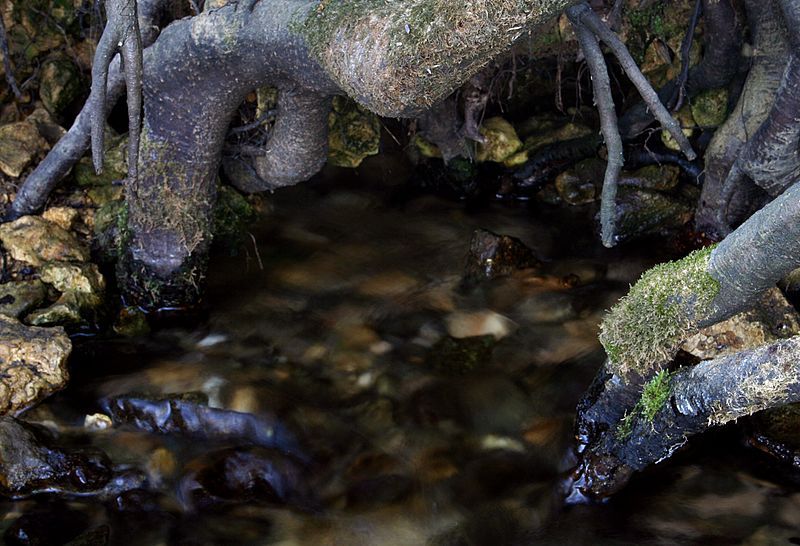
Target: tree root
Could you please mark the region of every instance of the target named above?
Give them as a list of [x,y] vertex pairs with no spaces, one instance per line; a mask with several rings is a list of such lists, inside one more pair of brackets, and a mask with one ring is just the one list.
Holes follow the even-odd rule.
[[568,8],[566,12],[575,30],[591,74],[595,98],[601,121],[601,126],[607,149],[607,163],[601,200],[601,239],[604,246],[612,247],[617,243],[614,223],[616,204],[617,181],[624,162],[622,142],[618,127],[617,118],[610,87],[608,72],[599,43],[601,39],[611,50],[645,102],[665,129],[671,134],[689,160],[695,159],[696,154],[677,121],[673,118],[641,72],[625,46],[620,40],[591,9],[589,5],[584,3]]
[[[601,338],[609,358],[578,410],[576,429],[582,445],[581,462],[574,486],[580,495],[596,498],[605,496],[622,486],[632,471],[669,456],[677,444],[674,439],[697,432],[695,421],[684,422],[673,417],[674,430],[644,456],[642,451],[633,451],[629,458],[626,450],[637,449],[639,429],[624,431],[625,415],[638,405],[646,385],[669,366],[683,340],[701,328],[716,323],[751,307],[763,293],[800,264],[800,185],[796,184],[749,219],[710,252],[696,253],[675,263],[662,265],[648,272],[614,308],[603,322]],[[693,378],[693,396],[709,393],[703,400],[716,401],[716,384],[703,385],[699,370]],[[713,407],[718,415],[738,416],[735,408],[742,403],[738,391],[733,391],[733,402],[724,400]],[[756,370],[753,364],[747,371],[755,378],[770,377],[770,369]],[[768,393],[760,393],[769,404],[786,403],[783,398],[767,398]],[[642,441],[650,446],[656,441],[646,434]],[[757,406],[753,402],[740,407],[761,409],[767,405]],[[756,354],[772,358],[769,348]],[[756,362],[743,352],[742,362]],[[692,419],[702,421],[703,414],[697,413]]]
[[90,106],[92,153],[95,170],[99,173],[103,171],[104,139],[105,121],[107,116],[106,105],[107,80],[110,64],[119,50],[127,91],[127,100],[129,123],[128,162],[128,178],[135,179],[137,175],[142,109],[142,42],[137,12],[136,0],[106,0],[107,25],[98,44],[92,67],[92,83],[90,96],[87,102]]

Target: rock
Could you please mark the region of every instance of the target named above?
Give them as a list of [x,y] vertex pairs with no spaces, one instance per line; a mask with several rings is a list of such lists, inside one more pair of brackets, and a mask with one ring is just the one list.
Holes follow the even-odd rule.
[[100,260],[107,262],[112,262],[117,259],[121,247],[122,235],[127,228],[127,208],[123,200],[112,200],[98,207],[94,215],[93,238],[93,247],[99,250]]
[[187,509],[206,508],[222,502],[251,503],[255,501],[291,506],[302,509],[311,509],[317,506],[306,480],[306,473],[301,465],[277,450],[254,446],[220,450],[190,462],[186,467],[192,470],[181,481],[179,488],[179,499]]
[[89,260],[89,251],[72,234],[61,227],[40,217],[34,216],[24,216],[12,222],[0,225],[0,240],[13,259],[37,267],[52,261],[71,261],[84,262]]
[[33,309],[45,302],[47,298],[47,291],[45,285],[38,279],[26,281],[16,281],[0,284],[0,314],[14,318],[20,318]]
[[729,355],[744,350],[752,348],[800,333],[800,316],[776,287],[766,292],[752,310],[738,314],[722,322],[704,328],[684,342],[681,349],[699,359],[706,360]]
[[106,134],[106,149],[104,155],[104,169],[102,174],[96,174],[91,158],[82,158],[75,166],[73,170],[75,180],[78,185],[84,187],[101,187],[110,186],[114,183],[125,178],[127,171],[127,155],[128,139],[126,135],[122,136]]
[[488,335],[458,339],[446,335],[430,348],[425,358],[426,366],[440,373],[448,375],[462,375],[481,368],[486,368],[491,362],[491,357],[496,341],[494,336]]
[[66,362],[71,350],[71,342],[61,328],[48,329],[26,326],[15,319],[0,315],[0,414],[17,413],[27,408],[65,386],[68,379]]
[[90,262],[79,263],[51,262],[42,266],[40,270],[40,279],[44,282],[51,285],[61,292],[78,292],[86,294],[93,294],[99,297],[105,291],[105,281],[97,266]]
[[104,410],[112,419],[115,426],[127,426],[153,433],[168,434],[178,434],[219,441],[239,441],[270,448],[276,448],[299,458],[304,458],[295,438],[286,425],[276,416],[265,413],[255,415],[217,408],[208,407],[206,396],[198,393],[189,393],[183,395],[175,394],[152,397],[134,394],[122,395],[105,399],[100,403]]
[[463,283],[468,286],[487,280],[509,275],[518,270],[538,267],[540,263],[532,251],[520,240],[510,236],[497,234],[484,229],[478,229],[473,233],[463,279]]
[[40,134],[47,142],[51,146],[55,145],[67,131],[55,121],[47,110],[41,107],[37,107],[26,119],[27,122],[35,124]]
[[60,206],[46,209],[42,214],[43,219],[59,226],[65,230],[70,231],[80,216],[78,211],[71,207],[66,207]]
[[691,101],[691,110],[694,120],[699,127],[704,128],[712,128],[717,127],[725,121],[727,113],[728,99],[728,90],[724,88],[705,90],[696,96]]
[[42,546],[50,544],[63,544],[75,538],[89,526],[89,517],[84,513],[70,508],[61,502],[54,502],[36,506],[31,510],[27,511],[10,525],[3,534],[4,543],[9,546]]
[[150,327],[147,319],[147,315],[138,307],[126,307],[121,309],[117,318],[113,326],[113,330],[118,334],[127,337],[135,337],[147,335],[150,331]]
[[48,149],[48,144],[40,135],[37,127],[33,124],[25,121],[0,126],[0,170],[10,177],[17,178],[38,154]]
[[70,59],[64,56],[58,55],[45,61],[42,66],[40,76],[39,95],[46,109],[52,114],[57,116],[61,114],[81,96],[83,89],[83,85],[80,72]]
[[7,416],[0,418],[0,495],[13,498],[21,498],[44,492],[81,493],[99,490],[107,484],[112,475],[110,463],[104,453],[94,450],[66,450],[56,445],[56,441],[46,430]]
[[[687,138],[691,138],[692,135],[696,126],[690,107],[686,105],[673,115],[680,125],[683,133]],[[668,131],[662,129],[661,134],[661,140],[666,147],[674,151],[680,151],[680,146]]]
[[677,166],[671,165],[650,165],[639,169],[632,173],[622,173],[619,180],[619,185],[629,186],[643,189],[661,191],[668,191],[673,189],[678,185],[680,170]]
[[616,211],[616,242],[624,242],[650,235],[660,235],[680,228],[689,222],[693,217],[696,199],[691,199],[689,195],[670,195],[654,191],[624,186],[620,186],[617,194]]
[[476,156],[476,161],[481,162],[491,161],[496,162],[502,162],[513,155],[522,148],[522,143],[517,135],[515,130],[509,122],[500,117],[494,117],[484,120],[480,128],[480,133],[485,137],[485,142],[478,145]]
[[353,168],[358,167],[365,157],[377,154],[379,150],[381,125],[377,116],[350,99],[342,96],[338,96],[333,98],[333,107],[329,116],[328,151],[328,162],[332,165]]
[[445,319],[449,335],[455,338],[462,338],[491,335],[497,340],[499,340],[506,336],[514,330],[516,326],[513,321],[502,315],[490,310],[483,310],[474,312],[466,312],[460,311],[449,314]]
[[45,308],[34,311],[25,318],[26,322],[35,326],[39,326],[76,325],[84,322],[83,316],[85,311],[98,307],[101,302],[97,296],[74,291],[70,291],[62,294],[56,302]]
[[598,189],[602,187],[605,169],[605,163],[597,159],[588,159],[578,163],[572,168],[562,172],[556,177],[555,187],[560,197],[567,203],[571,205],[580,205],[593,202],[599,197]]

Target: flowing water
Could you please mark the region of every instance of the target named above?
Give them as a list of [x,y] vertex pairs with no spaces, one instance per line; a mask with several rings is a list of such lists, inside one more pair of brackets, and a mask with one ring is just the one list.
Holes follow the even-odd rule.
[[[599,319],[645,268],[669,255],[658,243],[607,251],[595,241],[591,210],[529,203],[495,204],[476,211],[430,196],[409,197],[402,186],[407,174],[401,164],[375,160],[358,172],[332,172],[328,179],[278,192],[238,255],[216,257],[209,275],[208,312],[199,323],[164,327],[144,339],[76,339],[70,387],[29,414],[29,419],[56,429],[65,443],[102,447],[114,463],[143,471],[143,486],[116,497],[57,497],[50,495],[3,504],[3,528],[17,525],[27,537],[50,530],[44,543],[62,543],[81,533],[80,544],[113,544],[439,545],[574,544],[800,544],[800,491],[790,477],[743,447],[735,429],[705,437],[669,462],[635,478],[626,490],[602,506],[563,506],[560,487],[574,461],[571,453],[573,409],[604,357],[596,338]],[[471,233],[478,227],[518,237],[534,249],[544,265],[465,290],[460,284]],[[86,429],[84,417],[106,410],[129,422],[112,430]]]

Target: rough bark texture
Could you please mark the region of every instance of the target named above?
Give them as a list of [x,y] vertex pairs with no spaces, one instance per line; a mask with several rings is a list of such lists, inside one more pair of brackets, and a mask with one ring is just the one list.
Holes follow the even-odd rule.
[[748,76],[736,107],[716,133],[706,152],[706,176],[696,215],[696,222],[699,230],[716,234],[727,231],[719,222],[719,211],[727,207],[727,224],[737,225],[761,206],[765,200],[761,191],[748,181],[729,189],[727,198],[723,193],[725,182],[732,167],[745,146],[768,116],[784,73],[789,53],[787,33],[779,8],[774,1],[763,2],[752,0],[746,0],[745,5],[753,43],[753,55]]

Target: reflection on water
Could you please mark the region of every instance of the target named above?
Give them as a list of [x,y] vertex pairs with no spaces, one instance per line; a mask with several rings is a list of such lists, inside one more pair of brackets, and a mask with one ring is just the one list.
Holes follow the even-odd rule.
[[[738,446],[731,431],[697,443],[689,453],[634,480],[626,491],[606,505],[562,507],[558,484],[573,462],[570,450],[574,406],[604,357],[596,339],[599,317],[660,254],[659,248],[605,251],[593,240],[590,210],[500,205],[468,214],[460,204],[425,197],[398,199],[391,166],[372,165],[378,172],[361,171],[371,184],[339,179],[275,193],[271,210],[253,231],[256,243],[233,257],[218,257],[210,274],[209,313],[199,326],[164,329],[143,340],[86,341],[75,353],[71,388],[35,410],[30,417],[60,431],[63,441],[98,446],[116,463],[144,471],[146,485],[114,498],[52,499],[46,497],[4,504],[4,526],[59,530],[42,543],[61,543],[81,533],[81,544],[100,544],[106,534],[112,544],[444,545],[571,544],[786,544],[800,541],[800,492],[778,484]],[[463,291],[459,286],[471,233],[478,227],[518,237],[534,249],[545,265]],[[84,416],[104,408],[127,424],[111,432],[83,429]]]

